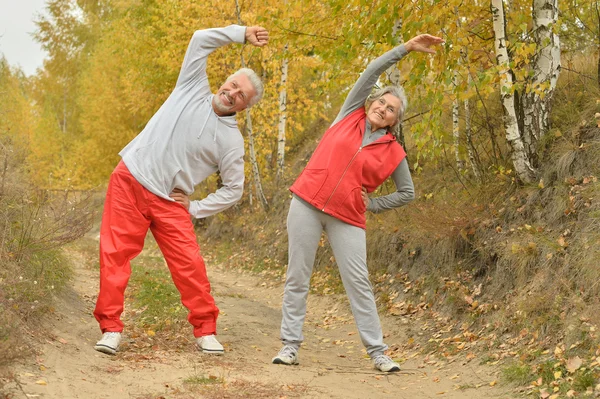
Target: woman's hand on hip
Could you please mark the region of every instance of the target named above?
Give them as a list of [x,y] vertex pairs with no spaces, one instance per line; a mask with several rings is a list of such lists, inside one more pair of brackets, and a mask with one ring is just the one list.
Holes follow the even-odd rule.
[[367,191],[365,187],[362,187],[361,195],[365,206],[365,208],[367,208],[370,201],[370,199],[368,196]]

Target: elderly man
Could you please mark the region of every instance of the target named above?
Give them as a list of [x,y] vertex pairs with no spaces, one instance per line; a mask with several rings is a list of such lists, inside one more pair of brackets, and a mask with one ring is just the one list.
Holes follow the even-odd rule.
[[[201,218],[216,214],[235,204],[242,197],[244,178],[244,142],[237,126],[235,113],[256,104],[263,95],[263,85],[258,77],[251,69],[243,68],[231,75],[215,94],[211,93],[206,70],[207,58],[215,49],[230,43],[249,43],[260,48],[268,43],[268,31],[261,27],[247,27],[232,25],[227,27],[195,31],[189,44],[175,88],[168,98],[143,129],[119,154],[123,158],[111,175],[105,202],[100,233],[100,289],[94,313],[103,334],[94,349],[109,354],[115,354],[120,344],[123,324],[120,318],[124,304],[124,292],[131,274],[130,261],[142,251],[146,232],[150,229],[164,256],[184,305],[189,311],[188,320],[192,325],[198,348],[206,353],[223,354],[223,347],[216,339],[216,322],[219,311],[210,292],[211,288],[190,217]],[[223,186],[200,201],[189,201],[188,197],[198,184],[219,170]]]

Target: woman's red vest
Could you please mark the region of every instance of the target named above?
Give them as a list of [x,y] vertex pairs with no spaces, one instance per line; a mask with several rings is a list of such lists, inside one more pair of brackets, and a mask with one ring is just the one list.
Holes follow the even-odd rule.
[[362,187],[366,188],[367,192],[372,192],[388,178],[406,156],[405,152],[390,133],[363,147],[362,142],[365,126],[366,113],[363,106],[347,116],[327,130],[319,143],[307,165],[290,189],[296,195],[322,211],[345,222],[362,228],[366,227],[365,206],[361,196]]

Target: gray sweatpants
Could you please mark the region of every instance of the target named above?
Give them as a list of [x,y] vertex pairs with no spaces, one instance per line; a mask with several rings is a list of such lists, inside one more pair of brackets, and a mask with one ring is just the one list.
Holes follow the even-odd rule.
[[281,338],[284,344],[298,348],[303,340],[302,330],[306,311],[306,303],[312,271],[319,242],[324,228],[330,242],[351,307],[354,318],[363,344],[371,357],[382,354],[388,348],[383,342],[382,331],[366,263],[366,235],[364,229],[343,222],[318,210],[304,201],[294,197],[291,202],[287,220],[287,226],[289,241],[288,266],[282,308]]

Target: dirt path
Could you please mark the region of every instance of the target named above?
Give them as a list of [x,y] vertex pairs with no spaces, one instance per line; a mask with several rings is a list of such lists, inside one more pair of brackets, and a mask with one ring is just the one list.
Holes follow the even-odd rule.
[[[97,273],[88,254],[74,253],[76,268],[72,291],[58,304],[52,319],[51,331],[37,358],[17,369],[15,382],[11,388],[12,398],[95,399],[133,398],[137,399],[230,398],[456,398],[464,399],[507,398],[505,391],[492,383],[498,379],[498,370],[487,366],[480,366],[478,360],[446,362],[406,352],[401,373],[386,375],[374,370],[365,355],[346,303],[335,297],[310,296],[305,332],[306,342],[300,352],[300,366],[273,365],[269,362],[280,347],[278,337],[282,288],[280,284],[268,285],[256,276],[209,265],[209,274],[217,303],[222,311],[219,321],[219,338],[225,347],[226,355],[218,357],[202,354],[195,350],[191,334],[169,350],[150,346],[138,347],[135,338],[127,336],[120,352],[115,356],[108,356],[95,351],[92,346],[100,334],[92,314],[98,282]],[[384,331],[389,335],[385,340],[389,343],[403,343],[405,328],[395,318],[383,318]]]

